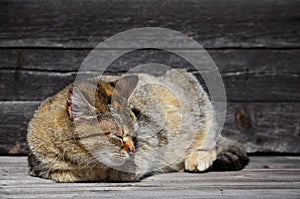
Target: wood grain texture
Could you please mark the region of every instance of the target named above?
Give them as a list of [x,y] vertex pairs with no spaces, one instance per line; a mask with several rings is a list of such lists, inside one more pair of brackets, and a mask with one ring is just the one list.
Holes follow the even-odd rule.
[[[300,50],[210,50],[209,53],[218,67],[222,75],[227,93],[227,97],[229,101],[300,101],[300,70],[298,57]],[[62,88],[75,79],[77,70],[79,69],[82,62],[89,52],[89,50],[50,50],[2,49],[0,52],[0,59],[3,60],[0,64],[0,79],[1,85],[0,90],[2,94],[0,100],[41,100],[55,93]],[[150,50],[145,50],[141,51],[135,51],[121,57],[111,64],[107,71],[114,74],[127,71],[138,65],[148,63],[160,63],[172,67],[177,67],[186,68],[192,71],[196,70],[192,66],[181,58],[173,54],[164,51]],[[200,57],[198,62],[201,63]]]
[[26,140],[27,128],[28,123],[33,116],[35,110],[41,102],[12,102],[1,102],[0,105],[1,116],[0,123],[0,153],[3,154],[7,153],[8,154],[22,154],[27,152],[26,144]]
[[[241,0],[233,0],[222,2],[215,0],[185,1],[177,0],[173,1],[147,0],[130,1],[120,0],[104,1],[87,0],[63,1],[58,0],[46,1],[38,1],[32,0],[19,2],[15,0],[0,0],[0,47],[44,47],[67,48],[89,48],[94,47],[103,40],[122,31],[134,28],[145,27],[164,27],[179,31],[192,37],[206,48],[247,48],[251,47],[274,48],[298,48],[300,45],[299,0],[255,0],[251,1]],[[174,38],[166,38],[166,44],[172,42]]]
[[[269,101],[273,102],[280,101],[300,101],[300,75],[296,74],[278,73],[269,74],[244,72],[235,72],[221,73],[226,91],[228,101]],[[54,94],[76,79],[77,72],[56,72],[34,71],[26,71],[22,70],[18,71],[14,70],[0,70],[1,92],[0,100],[5,101],[12,100],[10,101],[35,100],[42,100]],[[91,77],[98,76],[96,72],[93,76],[88,76]],[[84,73],[83,74],[89,75],[92,73]]]
[[185,173],[173,173],[157,175],[149,177],[140,182],[132,183],[111,183],[107,182],[91,183],[55,183],[49,180],[31,177],[27,175],[28,170],[26,157],[4,157],[0,157],[0,193],[1,198],[73,198],[71,197],[80,198],[153,198],[273,198],[299,198],[300,192],[299,157],[282,156],[274,157],[258,157],[252,156],[250,163],[244,170],[233,172],[212,172],[199,174]]
[[300,139],[300,104],[298,103],[229,103],[227,110],[227,115],[225,125],[223,131],[223,135],[224,135],[244,143],[248,152],[286,152],[299,153],[300,151],[299,143]]
[[[236,72],[247,71],[250,73],[282,73],[293,74],[295,75],[300,73],[300,62],[298,56],[300,53],[300,49],[279,49],[275,50],[267,49],[227,49],[209,50],[208,48],[207,52],[211,57],[221,72]],[[0,49],[0,69],[32,70],[43,71],[77,72],[85,58],[86,58],[92,49],[63,49],[30,49],[12,48],[10,49]],[[136,50],[122,56],[116,60],[110,65],[109,70],[111,72],[127,71],[133,67],[141,64],[150,63],[161,63],[173,67],[184,67],[190,70],[194,69],[183,59],[176,55],[162,50],[145,49],[143,50]],[[200,63],[201,59],[199,58]]]
[[[229,103],[226,121],[222,134],[228,137],[241,142],[245,144],[248,152],[268,152],[291,153],[300,153],[299,143],[300,133],[300,103]],[[26,153],[25,141],[27,124],[32,117],[35,110],[39,104],[38,100],[37,102],[0,102],[0,153],[4,154],[6,153],[15,154]]]

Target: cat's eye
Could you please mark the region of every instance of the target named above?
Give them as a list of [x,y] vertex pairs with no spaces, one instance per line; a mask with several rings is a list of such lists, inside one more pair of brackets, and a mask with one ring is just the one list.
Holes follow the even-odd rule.
[[105,136],[109,137],[113,136],[114,137],[122,140],[123,138],[123,137],[120,133],[108,131],[109,132],[104,132]]
[[122,136],[118,134],[115,134],[113,135],[122,140],[123,140],[123,136]]
[[116,132],[109,132],[108,140],[113,144],[117,146],[122,147],[124,143],[123,142],[123,137],[120,133]]
[[122,139],[119,138],[115,136],[110,137],[108,138],[111,143],[119,147],[122,147],[123,146],[123,142]]

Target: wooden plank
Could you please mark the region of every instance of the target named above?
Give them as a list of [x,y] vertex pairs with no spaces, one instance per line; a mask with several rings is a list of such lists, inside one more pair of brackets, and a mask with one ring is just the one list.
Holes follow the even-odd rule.
[[31,71],[27,71],[19,70],[21,71],[9,70],[0,70],[1,91],[1,95],[0,100],[4,101],[15,100],[19,101],[20,100],[38,100],[45,99],[50,96],[53,95],[75,80],[76,74],[75,72],[69,72],[65,73],[57,72],[49,72]]
[[[264,73],[253,73],[244,71],[242,72],[234,72],[222,73],[222,76],[228,101],[274,101],[272,102],[281,101],[300,101],[300,74],[278,73],[272,73],[268,74]],[[54,94],[75,80],[77,73],[75,72],[55,72],[35,71],[13,70],[0,70],[0,76],[1,86],[0,90],[1,94],[0,99],[2,101],[17,101],[42,100]],[[93,76],[88,76],[91,77],[98,76],[96,72]],[[201,78],[196,72],[195,75]],[[81,74],[90,74],[89,72]]]
[[0,109],[1,113],[0,126],[0,153],[20,154],[26,153],[27,149],[26,148],[26,139],[27,127],[28,123],[33,116],[35,110],[41,102],[1,102]]
[[6,153],[15,154],[26,153],[26,139],[27,127],[28,123],[32,117],[35,109],[36,109],[40,102],[31,102],[27,103],[21,102],[1,102],[0,109],[2,114],[0,124],[0,153]]
[[300,157],[298,156],[284,156],[286,157],[278,156],[254,156],[256,157],[251,157],[251,162],[247,167],[247,169],[288,169],[299,168],[299,166],[296,166],[300,164]]
[[63,198],[99,198],[99,196],[102,198],[117,199],[125,196],[129,198],[158,198],[156,199],[165,198],[186,198],[193,199],[191,198],[199,199],[203,198],[204,199],[226,198],[239,199],[250,198],[248,197],[267,199],[267,198],[274,199],[278,198],[279,199],[285,198],[290,199],[294,198],[295,199],[299,199],[299,191],[290,189],[281,189],[279,188],[275,190],[274,189],[254,190],[238,190],[226,189],[225,192],[223,188],[213,190],[183,191],[182,190],[176,191],[159,191],[159,188],[154,191],[118,191],[112,191],[108,190],[87,192],[87,191],[76,193],[52,194],[34,194],[36,193],[28,194],[20,194],[18,195],[14,194],[4,195],[8,198],[19,198],[24,199],[31,198],[43,198],[45,197],[50,199]]
[[[217,65],[222,75],[227,93],[228,100],[233,101],[300,101],[300,67],[296,67],[300,64],[298,59],[299,50],[211,50],[209,52]],[[41,100],[55,93],[66,85],[74,80],[81,63],[89,51],[71,50],[22,50],[12,49],[10,50],[0,50],[0,57],[3,61],[0,65],[1,94],[0,100]],[[138,51],[124,56],[114,62],[107,70],[112,73],[124,72],[140,64],[157,62],[169,66],[186,68],[190,70],[194,70],[191,65],[176,55],[160,51]]]
[[[0,159],[0,192],[4,198],[41,198],[51,196],[63,198],[75,197],[92,198],[106,197],[113,198],[125,197],[138,198],[142,197],[155,198],[213,198],[217,197],[226,198],[283,198],[298,198],[300,191],[300,178],[298,166],[300,162],[299,156],[281,156],[273,157],[267,156],[261,157],[251,156],[249,165],[243,171],[229,172],[211,172],[199,174],[185,173],[174,173],[162,174],[149,177],[139,182],[115,183],[104,182],[96,183],[55,183],[49,180],[27,176],[28,167],[26,157],[12,157],[2,156]],[[286,165],[286,162],[290,162],[288,167],[283,166],[279,169],[274,169],[275,164],[282,165]],[[260,168],[262,164],[269,165],[263,169]]]
[[[299,153],[300,151],[299,145],[300,113],[300,103],[257,103],[253,102],[245,103],[237,103],[229,103],[225,126],[223,130],[223,135],[239,141],[245,144],[248,152],[269,152],[292,153]],[[9,153],[13,154],[26,153],[25,140],[27,124],[31,117],[39,102],[0,102],[0,153]]]
[[300,151],[299,143],[300,133],[300,124],[299,120],[300,116],[299,112],[300,110],[300,103],[229,103],[227,111],[226,123],[223,130],[223,135],[236,139],[245,144],[248,152],[286,152],[299,153]]
[[2,60],[0,64],[0,69],[6,69],[29,70],[54,71],[58,71],[65,72],[63,71],[73,72],[77,71],[84,59],[92,49],[88,50],[67,50],[31,49],[0,49],[0,59]]
[[[153,0],[126,1],[122,0],[104,1],[90,1],[86,0],[66,1],[62,2],[58,0],[48,1],[36,1],[32,0],[20,3],[16,0],[1,0],[0,5],[0,47],[30,47],[90,48],[95,46],[106,38],[129,29],[148,26],[169,28],[179,31],[192,37],[207,48],[221,48],[240,47],[244,48],[255,47],[267,47],[275,48],[279,47],[294,48],[300,45],[299,34],[300,26],[298,21],[299,17],[299,1],[295,0],[255,0],[251,1],[241,0],[231,0],[227,2],[221,2],[216,0],[186,1],[175,0],[171,2],[167,1]],[[165,43],[172,42],[174,38],[170,37]]]
[[[271,172],[274,170],[284,170],[295,169],[295,168],[299,169],[300,160],[300,156],[259,156],[251,155],[250,153],[250,163],[247,165],[246,170],[255,170],[255,172],[257,172],[261,170],[267,170]],[[20,174],[24,175],[24,171],[28,170],[27,165],[28,167],[27,160],[27,156],[0,156],[0,164],[1,172],[11,172],[15,174]],[[214,177],[220,177],[219,173],[214,173]],[[222,174],[226,175],[230,175],[233,173],[227,172]],[[210,177],[212,177],[213,173],[209,173]]]
[[[229,49],[209,50],[208,48],[207,52],[211,57],[221,72],[238,72],[259,73],[279,73],[298,74],[300,73],[299,60],[298,56],[300,52],[300,49],[280,49],[276,50],[264,49]],[[92,49],[67,50],[53,49],[13,49],[0,49],[0,57],[1,61],[0,65],[0,69],[34,70],[41,71],[77,72],[84,59]],[[112,72],[127,71],[137,65],[148,63],[160,63],[174,68],[181,67],[187,68],[190,70],[194,69],[190,65],[177,55],[160,50],[146,49],[148,50],[136,50],[122,56],[112,63],[108,70]]]

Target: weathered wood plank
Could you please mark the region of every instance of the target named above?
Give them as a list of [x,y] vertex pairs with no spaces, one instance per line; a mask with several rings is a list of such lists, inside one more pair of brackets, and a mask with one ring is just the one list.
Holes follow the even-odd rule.
[[0,153],[4,153],[17,154],[26,152],[26,139],[27,127],[28,123],[33,116],[35,110],[41,102],[1,102],[0,109],[1,113],[0,126]]
[[300,103],[229,103],[225,125],[223,130],[223,134],[229,137],[231,137],[245,144],[248,152],[290,152],[299,153],[300,149],[299,145],[300,137],[300,123],[299,119]]
[[[227,94],[228,100],[233,101],[300,101],[300,71],[298,55],[300,50],[213,50],[209,52],[217,65],[223,77]],[[81,63],[89,51],[65,50],[20,50],[12,49],[10,50],[0,50],[0,57],[3,61],[0,65],[1,95],[0,100],[41,100],[55,93],[66,85],[74,80]],[[160,51],[137,51],[124,56],[114,62],[108,70],[111,73],[124,72],[138,65],[146,63],[160,63],[169,66],[186,68],[193,70],[192,66],[182,59],[175,55]]]
[[251,160],[251,162],[248,166],[247,164],[247,169],[289,169],[298,168],[299,170],[300,158],[299,156],[284,156],[286,157],[278,156],[256,156],[250,158]]
[[[0,159],[0,192],[3,198],[40,198],[52,196],[63,198],[75,197],[90,198],[108,197],[113,198],[125,197],[138,198],[142,197],[151,198],[213,198],[217,197],[228,198],[283,198],[298,198],[300,191],[300,178],[298,166],[300,162],[299,156],[290,157],[288,156],[284,157],[280,156],[274,157],[261,157],[251,156],[251,160],[248,166],[244,170],[235,172],[212,172],[199,174],[185,173],[171,173],[152,176],[139,182],[117,183],[102,182],[96,183],[54,183],[54,181],[31,177],[26,174],[28,170],[26,157],[2,157]],[[283,166],[279,169],[271,169],[277,165],[286,165],[286,161],[290,163],[288,167]],[[264,169],[260,169],[262,165],[268,165]]]
[[[281,101],[300,101],[300,74],[276,73],[255,73],[244,71],[240,72],[235,72],[221,73],[226,91],[227,99],[230,101],[274,101],[272,102]],[[13,70],[0,70],[1,93],[0,100],[5,101],[11,100],[11,101],[34,100],[42,100],[54,94],[75,80],[77,73],[75,72],[56,72]],[[197,76],[200,76],[196,73]]]
[[[221,72],[238,72],[261,73],[275,73],[300,74],[300,62],[298,57],[300,53],[300,49],[281,49],[277,50],[263,49],[228,49],[210,50],[208,49],[207,51]],[[67,50],[55,49],[0,49],[0,69],[32,70],[45,71],[76,72],[85,58],[92,49]],[[108,70],[112,72],[127,71],[137,65],[148,63],[160,63],[172,67],[183,67],[191,70],[194,68],[178,56],[161,50],[156,50],[148,49],[146,50],[136,50],[122,56],[112,63]]]
[[[300,160],[300,156],[256,156],[250,155],[250,163],[246,166],[246,170],[257,170],[254,172],[258,172],[258,170],[267,170],[268,172],[272,172],[273,170],[298,169],[299,169]],[[24,175],[24,171],[28,170],[27,165],[28,165],[27,160],[27,156],[0,156],[0,164],[1,172],[3,173],[12,172],[15,174],[20,174]],[[227,173],[222,173],[225,175],[218,175],[218,173],[210,173],[210,177],[214,176],[215,177],[222,177],[226,178],[225,176],[231,174],[226,172]]]
[[53,95],[75,80],[76,76],[76,72],[69,72],[65,73],[57,72],[24,71],[22,70],[18,71],[12,70],[14,71],[8,70],[1,70],[0,73],[1,91],[1,95],[0,100],[8,101],[9,100],[38,100],[45,99],[50,96]]
[[84,59],[92,49],[88,50],[71,50],[35,49],[0,49],[0,57],[1,61],[0,65],[0,69],[34,70],[51,71],[59,71],[63,72],[64,71],[73,72],[78,70],[80,66]]
[[[259,103],[251,102],[247,103],[229,103],[225,126],[222,134],[245,144],[248,152],[276,152],[299,153],[300,151],[299,144],[300,130],[300,103]],[[0,153],[9,153],[13,154],[26,153],[25,140],[27,124],[31,117],[39,102],[0,102]]]
[[[0,5],[0,47],[66,47],[70,48],[77,47],[89,48],[95,46],[106,38],[125,30],[146,26],[170,28],[191,36],[207,48],[250,47],[279,47],[292,48],[300,46],[299,35],[300,31],[299,18],[299,1],[291,0],[266,0],[262,1],[258,0],[250,1],[242,0],[222,2],[216,0],[186,1],[177,0],[173,1],[146,0],[132,1],[117,0],[109,1],[66,1],[62,2],[58,0],[50,1],[36,1],[32,0],[21,3],[15,0],[1,0]],[[167,38],[166,43],[172,42],[174,38]]]
[[267,199],[267,198],[274,199],[280,199],[284,198],[289,199],[299,199],[299,191],[291,189],[279,189],[250,190],[246,189],[242,190],[236,190],[228,189],[227,188],[225,192],[221,187],[220,189],[206,190],[190,191],[192,190],[182,191],[183,190],[175,191],[159,191],[159,187],[153,191],[115,191],[106,190],[100,191],[91,191],[93,192],[82,191],[78,193],[49,194],[34,194],[36,193],[28,194],[21,194],[17,195],[15,194],[11,195],[4,192],[4,197],[11,198],[28,199],[37,198],[37,199],[46,197],[50,199],[63,198],[99,198],[100,195],[101,198],[114,199],[118,199],[125,196],[129,198],[158,198],[156,199],[164,198],[168,198],[172,199],[177,198],[202,199],[228,198],[233,199],[246,199],[250,197],[260,199],[258,198]]

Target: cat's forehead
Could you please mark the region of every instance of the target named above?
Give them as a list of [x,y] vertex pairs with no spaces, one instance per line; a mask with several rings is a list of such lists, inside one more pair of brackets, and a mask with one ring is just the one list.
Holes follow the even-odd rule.
[[119,131],[120,129],[116,122],[114,120],[110,119],[111,120],[105,119],[107,120],[100,120],[99,123],[100,127],[104,130],[114,130]]

